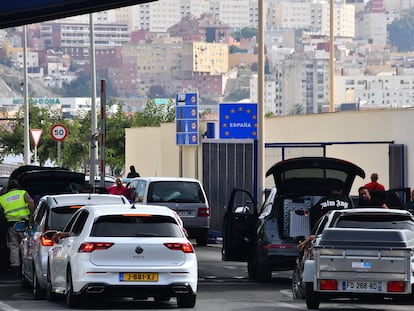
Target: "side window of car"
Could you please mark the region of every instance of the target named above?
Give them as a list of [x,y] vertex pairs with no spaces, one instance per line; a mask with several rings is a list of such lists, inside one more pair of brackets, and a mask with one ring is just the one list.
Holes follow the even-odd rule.
[[70,232],[72,227],[74,223],[78,217],[80,213],[80,211],[77,212],[76,211],[74,215],[73,215],[65,226],[63,230],[63,232]]
[[329,218],[325,215],[321,217],[315,225],[314,229],[311,231],[314,231],[314,234],[317,235],[321,234],[325,227],[327,223],[328,219]]
[[139,180],[137,183],[135,191],[136,196],[135,197],[135,202],[137,202],[142,203],[144,198],[145,190],[146,186],[146,182],[143,180]]
[[259,210],[260,215],[259,218],[263,218],[270,214],[272,210],[272,208],[274,201],[276,193],[275,189],[274,191],[273,189],[270,194],[268,196],[266,200],[263,204],[261,210],[260,212]]
[[89,214],[87,211],[81,211],[75,222],[74,222],[72,227],[70,231],[72,234],[73,235],[79,235],[82,231]]
[[45,201],[40,201],[37,208],[36,209],[34,214],[33,221],[37,224],[39,224],[41,220],[42,219],[46,209],[47,205]]

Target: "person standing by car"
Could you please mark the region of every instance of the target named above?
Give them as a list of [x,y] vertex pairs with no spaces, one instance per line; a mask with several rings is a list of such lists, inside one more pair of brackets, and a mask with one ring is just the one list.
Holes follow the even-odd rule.
[[385,191],[385,187],[381,184],[378,181],[378,173],[372,173],[371,176],[371,182],[368,183],[363,186],[368,189],[370,192],[375,191]]
[[34,210],[34,201],[30,195],[24,190],[19,188],[18,180],[11,179],[8,184],[6,193],[0,196],[0,204],[5,217],[8,229],[8,245],[10,252],[10,266],[12,270],[18,274],[20,270],[19,245],[23,237],[23,232],[16,232],[14,228],[14,224],[21,221],[28,221]]
[[130,167],[130,171],[127,175],[127,179],[128,178],[140,177],[140,175],[136,170],[134,165],[131,165]]
[[358,206],[361,207],[371,207],[388,208],[388,207],[385,203],[385,202],[380,201],[375,198],[372,197],[369,190],[364,186],[363,186],[358,189],[359,197],[359,202]]
[[118,177],[117,176],[115,185],[108,187],[107,190],[109,194],[119,195],[123,195],[127,197],[128,197],[128,188],[124,185],[123,184],[121,177]]

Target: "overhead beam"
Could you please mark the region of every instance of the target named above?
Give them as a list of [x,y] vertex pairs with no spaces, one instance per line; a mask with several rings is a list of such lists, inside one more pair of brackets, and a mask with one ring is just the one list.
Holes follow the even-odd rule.
[[20,26],[49,20],[53,20],[71,16],[81,15],[96,12],[145,3],[152,2],[155,0],[68,0],[19,0],[17,1],[9,0],[7,1],[2,1],[0,8],[0,29],[11,27]]

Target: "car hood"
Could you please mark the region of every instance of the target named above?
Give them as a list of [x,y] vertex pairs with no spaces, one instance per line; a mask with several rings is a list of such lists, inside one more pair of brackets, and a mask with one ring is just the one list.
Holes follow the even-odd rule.
[[43,167],[30,165],[26,165],[18,168],[13,171],[10,176],[10,180],[15,179],[18,181],[20,188],[24,189],[37,201],[42,196],[48,194],[58,194],[82,192],[85,182],[85,176],[83,173],[75,172],[59,167]]
[[339,187],[343,189],[343,194],[348,195],[351,189],[356,176],[360,176],[361,178],[365,178],[365,173],[363,169],[356,165],[350,162],[335,158],[319,157],[300,157],[281,161],[273,165],[266,173],[266,177],[273,175],[274,181],[279,194],[302,194],[325,195],[334,189]]

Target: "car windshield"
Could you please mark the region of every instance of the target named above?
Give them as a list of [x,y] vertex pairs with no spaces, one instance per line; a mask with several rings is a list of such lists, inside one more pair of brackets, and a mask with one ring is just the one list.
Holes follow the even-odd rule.
[[49,230],[55,230],[62,231],[69,220],[72,216],[77,210],[79,208],[75,208],[72,206],[61,206],[63,207],[58,207],[51,209],[51,212],[49,218]]
[[177,181],[161,181],[159,182],[154,182],[150,183],[148,191],[148,203],[172,202],[181,203],[206,203],[200,186],[197,182]]
[[332,227],[343,228],[355,228],[378,229],[401,229],[414,230],[414,223],[413,219],[409,216],[405,215],[352,215],[340,217]]
[[95,220],[90,236],[97,237],[183,237],[182,232],[174,218],[167,216],[157,215],[159,216],[151,216],[145,215],[141,216],[137,215],[128,216],[122,215],[110,215],[108,216],[102,216]]

